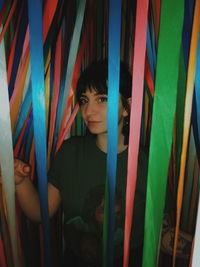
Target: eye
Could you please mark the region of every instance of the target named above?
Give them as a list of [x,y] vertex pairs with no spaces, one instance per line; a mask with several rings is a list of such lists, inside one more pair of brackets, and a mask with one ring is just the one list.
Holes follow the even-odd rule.
[[87,98],[83,98],[83,97],[79,99],[79,105],[82,106],[84,105],[88,102]]
[[107,96],[102,96],[98,97],[98,102],[100,103],[107,102]]

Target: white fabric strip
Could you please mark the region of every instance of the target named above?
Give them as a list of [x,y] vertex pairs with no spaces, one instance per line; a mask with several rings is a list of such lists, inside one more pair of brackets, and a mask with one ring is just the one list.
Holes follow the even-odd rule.
[[16,227],[15,204],[15,194],[14,173],[13,152],[12,139],[10,117],[9,99],[8,92],[7,77],[5,57],[4,39],[0,44],[0,161],[2,177],[2,182],[3,190],[5,195],[7,214],[9,231],[11,239],[11,243],[13,255],[14,267],[20,267],[18,253],[17,238]]
[[192,267],[199,267],[200,265],[200,205],[199,207],[200,202],[199,200],[198,207],[198,211],[196,225],[195,238],[194,243],[194,247],[192,261]]

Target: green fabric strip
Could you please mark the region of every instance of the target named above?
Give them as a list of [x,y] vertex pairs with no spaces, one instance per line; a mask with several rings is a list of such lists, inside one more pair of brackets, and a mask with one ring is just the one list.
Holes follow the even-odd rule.
[[144,240],[143,263],[143,267],[156,267],[157,253],[163,213],[166,188],[169,160],[171,152],[171,148],[173,131],[174,119],[176,104],[178,77],[179,58],[180,54],[182,27],[183,21],[184,1],[180,0],[175,1],[171,0],[163,0],[161,8],[161,17],[157,61],[155,92],[153,111],[151,138],[150,144],[149,165],[147,191],[147,197],[145,217],[145,231]]
[[106,178],[105,189],[105,199],[104,204],[105,202],[104,209],[104,216],[103,233],[103,238],[102,242],[103,248],[103,256],[102,254],[103,260],[102,259],[103,265],[102,263],[103,267],[107,267],[108,265],[108,232],[109,214],[109,200],[108,183],[108,177]]

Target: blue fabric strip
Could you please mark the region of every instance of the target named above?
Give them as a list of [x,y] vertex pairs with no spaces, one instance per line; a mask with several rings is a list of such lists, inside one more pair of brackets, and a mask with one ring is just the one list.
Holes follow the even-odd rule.
[[191,36],[192,24],[193,20],[193,16],[194,0],[185,0],[184,17],[183,29],[182,40],[184,56],[185,68],[185,69],[187,73],[189,55],[190,44]]
[[118,140],[118,114],[119,92],[119,84],[120,62],[120,44],[121,22],[121,0],[110,0],[109,5],[109,31],[108,54],[108,117],[108,146],[107,163],[108,180],[109,202],[109,224],[108,251],[108,266],[113,267],[114,247],[114,236],[115,218],[114,214],[115,198],[116,174],[117,162]]
[[3,8],[4,0],[0,0],[0,13],[2,9]]
[[199,148],[200,140],[200,33],[199,35],[198,41],[197,56],[196,66],[195,79],[195,86],[193,103],[195,104],[195,119],[192,118],[193,127],[195,127],[195,141],[197,145],[196,148],[197,150],[198,160],[200,164],[200,146]]
[[154,37],[155,36],[151,36],[150,31],[150,27],[148,22],[147,31],[147,53],[149,61],[150,68],[153,79],[154,81],[155,73],[155,65],[154,58],[153,49],[152,45],[153,47],[152,41]]
[[[156,68],[157,56],[156,47],[155,36],[155,32],[153,20],[151,22],[151,45],[152,49],[153,63],[154,73]],[[154,81],[155,79],[155,73],[154,74]]]
[[45,266],[51,266],[52,264],[50,248],[49,222],[48,207],[47,184],[47,159],[46,136],[46,126],[45,103],[44,73],[43,51],[42,30],[42,2],[39,0],[31,1],[33,0],[28,0],[29,25],[30,31],[30,44],[31,66],[32,97],[33,107],[33,119],[34,135],[36,158],[36,164],[38,177],[38,181],[40,201],[42,220],[42,227],[44,235],[44,249],[45,253],[44,257],[45,261]]

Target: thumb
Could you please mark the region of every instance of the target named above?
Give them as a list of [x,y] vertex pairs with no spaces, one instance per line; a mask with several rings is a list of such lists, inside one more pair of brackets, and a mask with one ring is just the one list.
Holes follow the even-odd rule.
[[23,172],[28,174],[29,172],[30,174],[31,169],[29,165],[24,165],[23,168]]

